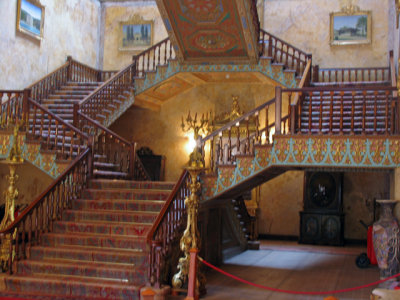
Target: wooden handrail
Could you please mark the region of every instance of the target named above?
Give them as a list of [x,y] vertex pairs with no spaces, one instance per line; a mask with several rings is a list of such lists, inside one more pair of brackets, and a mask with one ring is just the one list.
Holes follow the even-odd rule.
[[201,138],[201,142],[203,143],[218,135],[220,133],[230,128],[235,126],[238,123],[253,115],[257,112],[274,103],[275,102],[275,98],[274,98],[257,107],[246,113],[234,120],[229,122],[225,125],[218,129],[214,131],[210,134],[203,138]]
[[[307,63],[306,67],[304,71],[300,82],[298,88],[302,89],[305,85],[307,78],[308,80],[310,75],[311,69],[311,60],[308,60]],[[290,104],[297,105],[299,100],[299,95],[300,94],[296,93],[292,103]]]
[[87,140],[90,138],[86,134],[77,128],[73,126],[69,123],[62,119],[46,108],[40,104],[36,102],[31,99],[29,99],[29,103],[34,106],[35,106],[46,113],[46,114],[50,116],[61,124],[65,126],[71,130],[72,131],[81,136],[85,139]]
[[166,213],[168,209],[171,205],[179,190],[184,182],[185,178],[189,175],[188,170],[184,169],[181,174],[181,175],[170,194],[164,204],[161,210],[147,235],[147,243],[151,243],[154,237],[155,233],[159,228],[162,221],[165,217]]
[[44,81],[48,78],[55,74],[59,72],[64,68],[68,67],[69,65],[69,61],[68,61],[50,73],[45,75],[45,76],[28,86],[27,89],[31,89],[35,86]]
[[35,198],[28,207],[21,212],[13,222],[0,232],[1,244],[5,243],[8,238],[9,244],[9,257],[6,263],[9,275],[13,273],[13,259],[17,260],[26,259],[29,248],[39,242],[43,233],[49,231],[54,221],[60,217],[64,209],[70,206],[71,200],[80,197],[81,192],[86,185],[89,177],[89,168],[91,156],[91,149],[87,148],[82,154],[75,158],[71,165],[47,187],[45,191]]
[[149,260],[148,277],[151,285],[153,286],[160,287],[163,282],[162,275],[165,271],[160,269],[166,265],[161,263],[169,257],[174,249],[171,244],[181,237],[184,229],[187,212],[185,206],[185,198],[190,195],[190,190],[189,186],[191,179],[188,171],[184,170],[178,181],[163,207],[147,236],[147,241],[150,247]]

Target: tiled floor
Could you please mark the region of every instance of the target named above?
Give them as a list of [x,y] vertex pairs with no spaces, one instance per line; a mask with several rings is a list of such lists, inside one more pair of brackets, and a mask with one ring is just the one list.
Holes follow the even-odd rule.
[[[261,249],[257,251],[249,250],[226,261],[222,269],[230,273],[254,283],[280,289],[296,291],[329,291],[354,287],[370,283],[379,280],[379,271],[376,266],[365,269],[359,269],[355,264],[356,257],[362,252],[366,252],[365,247],[333,247],[302,245],[292,242],[265,242],[261,243]],[[295,295],[273,292],[246,285],[220,274],[215,271],[210,271],[207,275],[207,295],[203,299],[212,300],[217,299],[242,300],[295,300],[321,300],[330,295]],[[374,286],[360,290],[333,295],[341,300],[368,299]]]

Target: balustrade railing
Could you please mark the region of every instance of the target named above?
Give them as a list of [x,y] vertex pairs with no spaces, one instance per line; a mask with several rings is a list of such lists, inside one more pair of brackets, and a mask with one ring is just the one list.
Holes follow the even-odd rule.
[[[215,130],[210,134],[200,140],[203,156],[210,162],[205,164],[212,170],[215,170],[216,166],[222,164],[235,164],[235,155],[254,154],[254,145],[269,144],[272,139],[272,135],[277,131],[284,134],[287,132],[289,125],[288,121],[289,119],[287,115],[282,118],[281,100],[273,99],[244,114],[240,117]],[[279,111],[279,119],[276,115],[276,111]],[[273,120],[278,120],[277,123]]]
[[301,101],[292,105],[290,115],[291,133],[324,134],[341,134],[345,133],[356,134],[393,134],[398,132],[396,116],[396,112],[398,107],[398,99],[393,95],[397,88],[388,86],[367,86],[363,87],[319,87],[296,89],[286,89],[282,90],[282,94],[287,96],[291,104],[293,98],[296,94],[300,94]]
[[[114,106],[118,106],[118,97],[123,94],[124,91],[130,91],[131,87],[133,90],[133,80],[137,70],[134,62],[127,67],[120,71],[96,89],[96,90],[81,101],[79,108],[82,113],[92,119],[104,124],[106,123],[108,115],[108,111],[112,112]],[[76,118],[76,113],[73,117]],[[100,114],[102,117],[98,118]]]
[[314,75],[313,82],[320,84],[363,84],[367,83],[372,84],[381,84],[386,82],[390,82],[390,71],[389,67],[382,67],[360,68],[325,68],[321,69],[317,66],[314,66]]
[[151,180],[148,174],[140,160],[136,154],[136,143],[131,143],[126,140],[102,125],[98,122],[90,118],[78,111],[78,116],[77,123],[73,125],[79,128],[88,135],[93,137],[93,151],[95,159],[98,158],[100,162],[103,161],[118,166],[118,171],[128,174],[129,178],[136,180]]
[[272,58],[273,62],[282,64],[286,67],[290,69],[295,70],[298,75],[302,74],[306,66],[308,60],[312,59],[311,55],[299,49],[275,36],[263,30],[260,30],[260,36],[259,43],[261,44],[260,55],[263,56],[267,56]]
[[0,128],[9,128],[9,126],[17,123],[24,118],[23,114],[25,114],[23,110],[28,100],[30,92],[29,90],[0,90]]
[[2,262],[3,266],[9,274],[14,273],[14,264],[13,262],[26,259],[29,254],[29,249],[33,246],[39,244],[43,234],[50,231],[55,221],[60,219],[63,211],[71,206],[71,200],[79,198],[83,189],[87,184],[90,172],[91,149],[89,148],[82,152],[62,174],[42,193],[26,208],[23,211],[5,230],[0,231],[0,237],[2,250],[8,253],[8,260]]
[[190,194],[190,188],[191,178],[188,171],[184,170],[181,176],[167,200],[147,236],[147,241],[150,246],[148,277],[152,286],[159,287],[168,279],[165,276],[167,258],[171,256],[172,252],[177,250],[174,246],[178,245],[186,224],[186,220],[187,214],[184,201]]
[[135,76],[140,77],[145,77],[145,72],[152,71],[156,71],[157,66],[163,66],[168,64],[168,60],[175,58],[175,52],[172,44],[169,38],[167,38],[154,45],[148,49],[133,57],[133,61],[136,65],[136,72]]
[[68,55],[67,62],[55,70],[38,81],[34,83],[27,88],[31,90],[31,96],[36,102],[41,103],[43,99],[47,98],[53,92],[70,81],[79,82],[91,82],[104,81],[109,78],[117,72],[115,71],[104,71],[98,70],[74,60]]

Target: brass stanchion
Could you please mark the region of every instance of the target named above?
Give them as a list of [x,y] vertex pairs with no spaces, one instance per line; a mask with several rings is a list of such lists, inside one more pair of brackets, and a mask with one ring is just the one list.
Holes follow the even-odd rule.
[[[24,161],[21,155],[21,151],[18,139],[18,133],[20,125],[16,124],[14,128],[13,139],[14,137],[13,145],[10,151],[8,158],[5,160],[0,161],[0,163],[8,166],[10,172],[7,176],[8,181],[9,185],[5,193],[5,209],[4,216],[0,224],[0,230],[4,230],[6,228],[14,221],[15,205],[19,193],[16,187],[16,182],[18,179],[18,175],[16,174],[16,170],[17,166],[22,164]],[[0,257],[1,267],[3,271],[7,271],[7,266],[10,259],[10,252],[12,240],[15,238],[15,232],[6,236],[1,240],[0,253]],[[12,253],[12,257],[11,260],[13,260],[15,255],[15,249]]]

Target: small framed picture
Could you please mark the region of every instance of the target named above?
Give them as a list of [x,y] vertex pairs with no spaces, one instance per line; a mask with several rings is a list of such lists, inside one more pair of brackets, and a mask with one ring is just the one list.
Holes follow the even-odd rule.
[[41,40],[43,36],[44,12],[44,6],[41,5],[39,1],[35,0],[18,0],[17,5],[17,22],[16,26],[18,31],[33,37],[37,39]]
[[133,21],[121,22],[120,25],[120,45],[119,49],[123,51],[136,50],[143,50],[149,48],[153,43],[153,21],[142,21],[137,22]]
[[344,12],[330,13],[330,41],[331,45],[348,45],[363,44],[367,44],[371,43],[371,11],[359,11],[349,14]]

